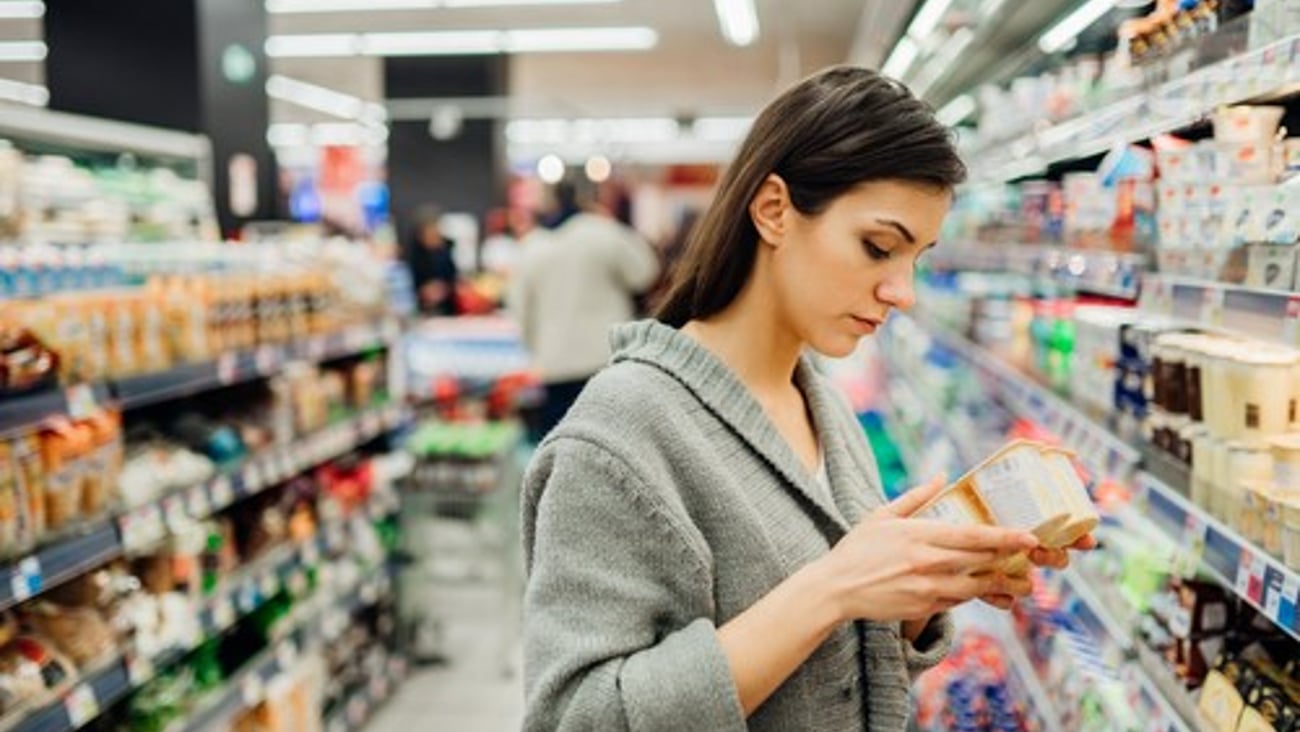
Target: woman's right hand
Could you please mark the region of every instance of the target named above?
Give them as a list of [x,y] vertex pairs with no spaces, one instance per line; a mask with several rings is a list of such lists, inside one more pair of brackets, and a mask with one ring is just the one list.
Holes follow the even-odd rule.
[[887,622],[924,619],[972,599],[997,595],[1020,596],[1029,593],[1029,579],[982,571],[997,561],[1040,546],[1038,540],[1032,533],[992,526],[960,525],[910,517],[944,488],[944,478],[940,476],[909,491],[860,522],[818,563],[824,581],[828,582],[843,621],[863,619]]

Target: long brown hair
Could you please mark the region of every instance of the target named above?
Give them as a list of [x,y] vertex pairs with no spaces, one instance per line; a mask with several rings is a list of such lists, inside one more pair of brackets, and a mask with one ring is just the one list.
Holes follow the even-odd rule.
[[862,182],[888,179],[917,181],[949,189],[965,179],[966,169],[955,149],[951,132],[935,119],[932,109],[899,83],[865,68],[843,66],[828,68],[796,84],[772,102],[758,116],[722,180],[711,204],[694,228],[667,295],[656,313],[657,319],[675,327],[720,312],[736,298],[749,275],[756,257],[758,234],[747,210],[768,174],[775,173],[786,182],[793,206],[807,217],[820,213],[837,197]]

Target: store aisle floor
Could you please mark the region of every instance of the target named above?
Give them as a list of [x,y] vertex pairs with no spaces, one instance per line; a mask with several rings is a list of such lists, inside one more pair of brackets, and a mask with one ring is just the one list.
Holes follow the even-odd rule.
[[410,677],[367,727],[367,732],[410,732],[414,730],[445,730],[459,732],[516,732],[522,727],[523,709],[519,646],[517,641],[504,636],[500,620],[500,588],[479,587],[457,588],[443,597],[447,602],[444,646],[448,661],[444,664],[414,668]]

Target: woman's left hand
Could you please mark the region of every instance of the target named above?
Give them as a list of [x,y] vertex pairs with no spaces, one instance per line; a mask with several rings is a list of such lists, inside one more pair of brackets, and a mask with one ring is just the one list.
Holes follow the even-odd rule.
[[[1069,555],[1070,550],[1088,551],[1094,549],[1097,545],[1096,539],[1091,535],[1085,535],[1069,547],[1060,549],[1038,548],[1031,550],[1028,556],[1031,563],[1035,566],[1061,570],[1067,568],[1070,562]],[[1016,597],[1006,594],[996,594],[980,597],[983,602],[1003,610],[1009,610],[1014,604]],[[1027,575],[1021,577],[1027,581]]]

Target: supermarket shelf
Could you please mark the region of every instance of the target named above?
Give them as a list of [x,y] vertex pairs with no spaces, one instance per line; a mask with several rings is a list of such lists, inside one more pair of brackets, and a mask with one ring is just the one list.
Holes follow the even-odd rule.
[[100,520],[25,557],[0,567],[0,610],[6,609],[67,581],[120,554],[120,544],[113,524],[107,520]]
[[326,614],[343,608],[350,614],[377,601],[383,587],[390,581],[385,573],[326,597],[320,604],[306,606],[291,622],[292,626],[283,638],[259,654],[179,723],[170,728],[167,732],[198,732],[202,730],[225,728],[240,711],[261,701],[267,688],[279,677],[291,672],[301,654],[318,646],[328,636]]
[[394,321],[352,327],[339,333],[314,337],[284,345],[264,346],[252,351],[227,354],[215,361],[181,365],[162,372],[123,378],[100,384],[58,388],[0,401],[0,436],[31,430],[49,419],[62,416],[83,417],[95,412],[99,405],[116,403],[125,409],[133,409],[276,374],[290,361],[322,362],[362,353],[396,342],[400,331]]
[[405,680],[408,669],[407,661],[399,656],[393,656],[387,659],[384,675],[375,677],[362,689],[348,696],[340,709],[326,718],[324,726],[325,732],[357,732],[365,727],[379,707],[390,698],[400,684]]
[[1105,427],[1099,425],[1063,399],[1001,361],[997,356],[960,336],[919,319],[911,319],[916,324],[952,350],[995,383],[1004,403],[1015,413],[1044,427],[1070,446],[1096,475],[1126,482],[1136,468],[1140,458],[1139,452]]
[[990,613],[980,623],[980,627],[990,632],[999,642],[1000,647],[1004,652],[1011,677],[1016,680],[1031,702],[1030,707],[1043,724],[1044,732],[1062,732],[1062,716],[1051,697],[1048,693],[1019,636],[1015,631],[1009,619],[1003,614],[994,615]]
[[113,382],[113,392],[124,409],[133,409],[235,384],[254,380],[276,374],[290,361],[321,362],[365,352],[395,341],[393,323],[384,323],[353,327],[341,332],[287,344],[262,346],[252,351],[229,353],[214,361],[184,365],[159,373],[130,377]]
[[16,105],[6,105],[5,115],[0,115],[0,135],[28,141],[113,153],[132,152],[146,156],[196,162],[205,167],[211,156],[211,144],[206,136],[186,133],[163,128],[90,117]]
[[1231,335],[1248,336],[1293,347],[1300,346],[1300,293],[1242,286],[1161,275],[1149,277],[1140,305],[1145,312],[1164,317],[1183,325]]
[[109,519],[99,520],[31,554],[0,567],[0,610],[9,608],[128,552],[136,552],[163,539],[169,530],[186,523],[201,520],[228,506],[309,468],[344,454],[398,426],[406,419],[404,410],[394,404],[365,411],[356,417],[313,434],[286,449],[256,456],[245,462],[242,469],[232,474],[223,474],[203,484],[177,492]]
[[1119,666],[1119,676],[1129,694],[1130,703],[1136,708],[1144,711],[1148,722],[1148,729],[1166,732],[1192,732],[1199,727],[1186,721],[1195,718],[1194,706],[1189,699],[1181,699],[1181,704],[1172,700],[1187,696],[1186,691],[1176,684],[1171,688],[1157,684],[1148,666],[1139,660],[1140,643],[1136,641],[1130,625],[1117,618],[1101,595],[1084,575],[1076,569],[1071,568],[1060,573],[1069,592],[1083,603],[1079,619],[1086,628],[1099,636],[1098,641],[1103,644],[1110,639],[1124,654],[1127,660]]
[[949,247],[940,247],[931,256],[932,267],[946,269],[1013,272],[1036,278],[1045,278],[1076,290],[1127,300],[1138,300],[1143,272],[1149,265],[1149,259],[1145,254],[1076,249],[1052,245],[1000,244],[961,242]]
[[1147,473],[1139,473],[1137,483],[1139,498],[1145,500],[1147,516],[1187,551],[1200,553],[1195,557],[1204,571],[1225,587],[1231,589],[1295,639],[1300,640],[1300,574],[1287,568],[1283,563],[1214,518],[1184,497],[1185,492],[1180,492]]
[[1182,129],[1202,121],[1218,106],[1293,93],[1292,87],[1300,78],[1300,61],[1296,52],[1300,36],[1292,36],[1251,52],[1207,66],[1138,94],[1076,117],[1027,134],[1017,140],[992,143],[970,154],[970,159],[989,161],[974,177],[981,180],[1003,181],[1043,172],[1051,164],[1103,153],[1118,142],[1137,142],[1161,133]]
[[70,415],[80,416],[88,406],[93,413],[95,404],[104,404],[111,398],[107,386],[97,385],[92,387],[77,387],[42,391],[28,395],[7,398],[0,402],[0,437],[29,430],[52,418]]

